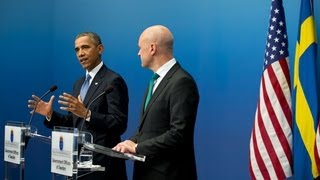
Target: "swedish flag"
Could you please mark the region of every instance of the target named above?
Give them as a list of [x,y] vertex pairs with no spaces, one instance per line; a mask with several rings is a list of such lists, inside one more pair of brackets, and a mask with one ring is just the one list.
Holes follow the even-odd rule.
[[298,38],[297,37],[294,68],[294,75],[293,108],[292,106],[293,112],[293,157],[294,165],[293,169],[294,175],[294,179],[301,180],[305,180],[317,178],[320,175],[316,164],[315,153],[316,147],[315,149],[316,132],[318,125],[319,114],[318,89],[317,82],[319,81],[317,77],[317,70],[316,53],[317,47],[313,11],[313,4],[312,0],[301,0],[300,16]]

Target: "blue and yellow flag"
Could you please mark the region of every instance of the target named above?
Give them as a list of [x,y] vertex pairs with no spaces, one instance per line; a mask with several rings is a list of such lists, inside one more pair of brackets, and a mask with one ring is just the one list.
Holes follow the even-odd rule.
[[317,47],[313,11],[313,0],[301,0],[300,18],[298,36],[296,44],[295,60],[294,65],[294,72],[293,107],[292,106],[293,112],[293,159],[294,165],[293,169],[294,175],[294,179],[301,180],[310,180],[319,176],[319,172],[317,166],[315,157],[316,147],[315,149],[316,132],[319,120],[319,114],[318,89],[317,82],[319,82],[317,75],[317,66],[316,55]]

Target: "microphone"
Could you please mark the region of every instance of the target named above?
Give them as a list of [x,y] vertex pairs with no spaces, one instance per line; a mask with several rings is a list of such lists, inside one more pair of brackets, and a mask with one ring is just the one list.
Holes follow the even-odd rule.
[[36,108],[39,102],[47,95],[51,92],[55,92],[53,91],[57,90],[58,87],[56,85],[52,85],[54,86],[50,87],[50,89],[42,95],[38,101],[36,101],[36,103],[35,107],[34,107],[31,115],[29,121],[28,125],[30,125],[32,121]]
[[83,119],[80,129],[80,131],[82,131],[84,123],[86,120],[86,118],[88,114],[90,108],[93,102],[94,102],[102,96],[106,94],[108,94],[112,92],[114,88],[111,86],[107,86],[109,87],[106,87],[102,93],[97,96],[88,104],[85,116]]

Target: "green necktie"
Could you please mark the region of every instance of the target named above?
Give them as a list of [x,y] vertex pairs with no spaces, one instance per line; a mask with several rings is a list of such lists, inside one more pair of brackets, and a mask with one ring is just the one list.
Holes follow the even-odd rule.
[[151,98],[154,85],[154,83],[160,76],[156,73],[154,73],[151,80],[150,81],[149,85],[148,92],[145,103],[144,110],[145,110]]

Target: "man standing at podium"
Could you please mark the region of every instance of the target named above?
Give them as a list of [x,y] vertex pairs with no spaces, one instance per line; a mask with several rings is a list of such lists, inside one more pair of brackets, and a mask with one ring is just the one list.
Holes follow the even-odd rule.
[[[64,93],[60,95],[58,103],[63,106],[59,108],[68,112],[68,115],[63,115],[53,110],[52,106],[54,99],[52,95],[48,103],[40,100],[38,96],[32,95],[33,99],[28,101],[28,107],[33,108],[36,106],[35,112],[45,116],[44,124],[49,128],[56,126],[64,126],[77,128],[81,131],[86,131],[92,133],[94,143],[107,147],[112,147],[121,141],[120,137],[125,131],[127,127],[128,101],[128,92],[126,83],[120,75],[113,71],[104,64],[101,58],[104,47],[99,36],[95,33],[91,32],[85,32],[77,35],[75,39],[75,51],[80,64],[86,71],[86,75],[77,80],[74,84],[72,94]],[[112,158],[102,154],[93,153],[93,164],[105,167],[105,172],[94,172],[78,179],[89,179],[96,180],[100,179],[117,180],[127,180],[124,160]],[[37,105],[35,103],[39,101]]]
[[138,54],[141,58],[142,66],[151,69],[154,73],[145,94],[144,103],[141,109],[140,120],[140,124],[136,133],[132,138],[118,144],[113,149],[121,152],[142,154],[146,156],[146,162],[135,162],[133,180],[185,180],[183,179],[193,180],[197,179],[196,166],[194,151],[194,129],[199,99],[197,86],[191,75],[184,70],[176,60],[173,55],[173,36],[169,29],[160,25],[148,27],[141,35],[138,42],[139,50]]

